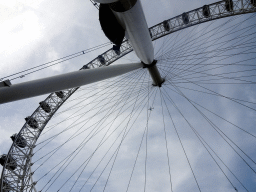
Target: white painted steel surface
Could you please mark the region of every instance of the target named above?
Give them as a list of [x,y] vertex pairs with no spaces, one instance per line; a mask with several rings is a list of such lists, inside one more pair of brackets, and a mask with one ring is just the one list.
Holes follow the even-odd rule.
[[152,41],[149,33],[148,26],[146,20],[140,0],[138,0],[136,4],[129,10],[125,12],[117,12],[113,11],[113,12],[125,30],[126,32],[126,36],[129,40],[132,45],[135,52],[141,61],[142,61],[146,64],[150,64],[153,62],[154,58],[154,51]]
[[119,1],[117,0],[93,0],[98,3],[107,4]]
[[95,68],[97,69],[82,70],[55,76],[36,80],[31,81],[18,84],[11,85],[11,87],[4,87],[0,88],[0,104],[18,100],[32,97],[67,89],[77,87],[106,79],[124,74],[126,73],[143,67],[143,63],[132,63],[128,64],[122,64],[105,67]]

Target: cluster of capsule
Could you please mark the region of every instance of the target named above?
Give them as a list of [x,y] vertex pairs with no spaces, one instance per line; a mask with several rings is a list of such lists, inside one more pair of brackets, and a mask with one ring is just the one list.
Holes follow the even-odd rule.
[[[17,167],[17,163],[15,159],[11,154],[7,155],[8,154],[4,154],[0,156],[0,164],[10,171],[14,171]],[[24,148],[28,146],[28,142],[27,141],[22,135],[16,133],[10,137],[15,144],[15,146],[23,149]],[[33,129],[37,129],[39,128],[39,124],[37,120],[34,117],[30,116],[28,117],[26,117],[25,120],[28,126]],[[43,101],[39,103],[39,104],[42,110],[47,113],[51,113],[52,111],[51,106],[45,101]],[[1,182],[0,182],[3,186],[0,186],[0,189],[3,187],[4,188],[4,192],[8,192],[9,191],[8,188],[10,189],[10,187],[6,178],[3,178],[2,184]],[[64,99],[65,97],[65,95],[63,91],[57,91],[59,92],[55,92],[56,96],[60,98],[60,99]]]
[[[205,18],[209,18],[211,16],[211,12],[209,6],[210,5],[205,5],[200,9],[202,9],[202,13]],[[225,8],[228,12],[232,12],[234,7],[234,5],[233,0],[225,0]],[[181,16],[183,23],[187,25],[187,23],[188,25],[190,21],[189,18],[189,13],[185,12],[181,15]],[[165,30],[166,31],[170,31],[170,27],[169,22],[170,21],[166,20],[164,21],[163,22],[163,26]],[[255,7],[256,7],[256,0],[251,0],[251,4]],[[152,38],[152,35],[151,36]]]

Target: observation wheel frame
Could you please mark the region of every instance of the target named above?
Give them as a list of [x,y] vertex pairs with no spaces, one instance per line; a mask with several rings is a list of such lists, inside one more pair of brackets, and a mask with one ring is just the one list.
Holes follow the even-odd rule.
[[[34,173],[32,172],[31,167],[33,164],[31,160],[33,156],[33,149],[35,148],[37,140],[47,124],[55,113],[74,92],[80,88],[78,87],[50,94],[44,101],[40,102],[40,106],[35,110],[31,116],[26,118],[26,122],[17,135],[9,151],[4,164],[2,172],[0,184],[1,184],[0,192],[15,191],[37,191],[35,187],[37,182],[32,179]],[[163,37],[167,35],[189,27],[210,21],[232,16],[256,12],[256,2],[253,0],[224,0],[208,5],[193,10],[164,21],[154,26],[149,28],[150,35],[153,41]],[[111,65],[112,63],[133,51],[132,47],[128,40],[125,40],[120,47],[120,52],[117,52],[112,49],[110,49],[100,55],[84,66],[79,70],[87,70],[94,68]],[[18,146],[20,137],[26,140],[26,146],[23,148]],[[9,168],[15,166],[14,170]],[[96,2],[94,6],[98,6]]]

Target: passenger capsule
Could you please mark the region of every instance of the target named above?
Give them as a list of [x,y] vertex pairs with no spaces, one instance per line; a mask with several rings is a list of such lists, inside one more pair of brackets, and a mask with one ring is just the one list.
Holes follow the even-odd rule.
[[[5,178],[2,180],[2,184],[0,181],[0,189],[4,190],[2,191],[5,192],[9,192],[10,190],[10,186]],[[3,182],[3,187],[2,185]]]
[[0,156],[0,163],[3,167],[6,163],[7,164],[6,167],[7,169],[11,170],[15,170],[17,166],[17,165],[16,161],[12,157],[10,154],[8,159],[7,161],[7,156],[8,155],[4,154]]
[[106,62],[104,57],[101,55],[98,56],[98,61],[103,65],[105,65]]
[[251,4],[255,7],[256,7],[256,0],[251,0]]
[[208,18],[210,15],[210,10],[208,5],[204,5],[202,9],[204,17]]
[[153,36],[151,30],[149,28],[149,33],[151,38],[151,40]]
[[231,0],[225,0],[225,6],[226,10],[230,12],[233,11],[233,1]]
[[15,142],[16,145],[21,148],[25,148],[27,145],[27,141],[21,136],[17,136],[19,135],[15,134],[10,137],[11,138],[13,142]]
[[189,17],[188,13],[184,12],[182,15],[182,19],[184,24],[188,24],[189,22]]
[[113,51],[118,55],[120,55],[121,51],[120,53],[120,46],[114,45],[113,46]]
[[170,30],[170,26],[167,20],[166,19],[163,23],[163,26],[166,31],[169,31]]
[[59,92],[55,92],[55,93],[59,98],[63,99],[64,97],[64,92],[62,91],[57,91]]
[[26,117],[25,119],[27,123],[31,128],[35,129],[39,127],[38,122],[36,121],[37,120],[32,117]]
[[90,69],[88,65],[84,65],[81,69],[82,70],[86,69]]
[[40,107],[47,113],[50,113],[51,112],[51,108],[49,104],[44,101],[43,101],[39,103]]

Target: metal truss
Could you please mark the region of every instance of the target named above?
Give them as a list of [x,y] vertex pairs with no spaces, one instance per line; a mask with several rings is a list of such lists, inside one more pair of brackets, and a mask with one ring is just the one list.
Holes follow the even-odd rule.
[[225,0],[221,1],[208,5],[204,6],[188,12],[185,12],[182,14],[167,20],[163,21],[163,22],[152,27],[149,30],[153,41],[166,35],[170,34],[188,27],[200,24],[206,22],[222,18],[227,17],[243,14],[255,12],[256,10],[256,0]]
[[[1,192],[10,192],[8,191],[19,192],[23,191],[26,192],[37,191],[35,187],[37,182],[32,180],[33,173],[31,170],[33,163],[31,160],[33,156],[33,149],[35,148],[37,140],[48,122],[60,107],[78,88],[72,88],[72,89],[60,91],[49,95],[40,105],[31,116],[26,118],[26,122],[19,132],[13,140],[13,143],[5,160],[0,182],[1,186],[0,188]],[[256,12],[256,0],[224,0],[187,12],[158,24],[150,28],[149,29],[152,39],[155,40],[164,36],[194,25],[221,18],[242,14]],[[129,53],[133,50],[131,44],[126,39],[121,46],[120,51],[115,51],[111,48],[84,66],[79,70],[85,70],[109,65],[115,61]],[[91,0],[96,7],[99,5],[92,0]]]

